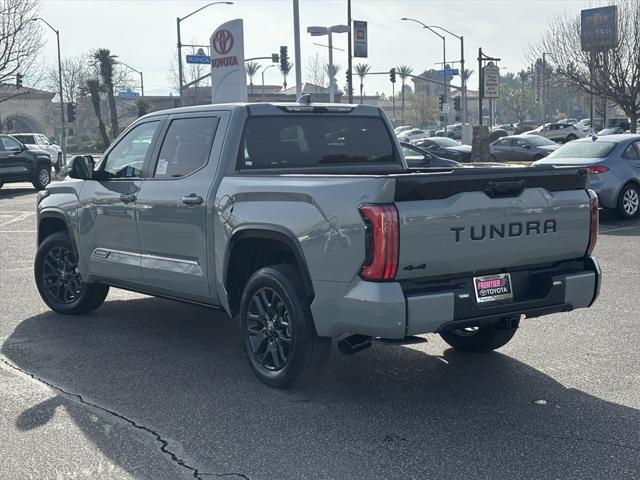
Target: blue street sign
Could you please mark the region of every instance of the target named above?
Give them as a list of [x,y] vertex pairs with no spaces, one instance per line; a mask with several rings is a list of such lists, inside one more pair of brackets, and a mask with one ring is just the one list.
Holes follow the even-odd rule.
[[125,90],[127,91],[122,91],[117,94],[117,96],[122,98],[123,97],[125,98],[138,97],[141,95],[139,94],[141,93],[130,90]]
[[211,60],[210,56],[206,55],[186,55],[186,62],[189,64],[210,64]]
[[438,76],[455,76],[459,75],[459,70],[457,69],[443,69],[445,70],[441,70],[437,71]]

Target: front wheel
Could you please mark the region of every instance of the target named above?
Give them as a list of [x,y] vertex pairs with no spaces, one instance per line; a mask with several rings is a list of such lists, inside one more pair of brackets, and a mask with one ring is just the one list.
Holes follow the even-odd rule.
[[289,265],[275,265],[258,270],[252,275],[245,286],[240,306],[240,320],[244,346],[251,366],[257,377],[267,385],[278,388],[288,388],[294,383],[302,383],[318,375],[328,360],[331,344],[331,338],[318,336],[313,323],[308,299],[301,287],[302,282],[296,269]]
[[109,290],[109,286],[100,284],[92,284],[84,283],[79,273],[76,254],[69,236],[65,233],[55,233],[44,240],[37,250],[34,267],[35,281],[40,294],[45,303],[54,311],[65,314],[78,314],[87,313],[99,307],[104,302]]
[[487,326],[467,327],[465,328],[441,332],[440,335],[443,340],[452,347],[458,350],[466,352],[488,352],[500,348],[508,343],[514,337],[517,328],[499,329],[492,325]]
[[637,186],[630,184],[624,187],[620,193],[617,208],[620,217],[624,219],[629,219],[637,217],[640,213],[640,190]]
[[44,190],[51,181],[51,168],[46,165],[40,165],[36,168],[35,177],[33,182],[33,186],[38,190]]
[[577,139],[577,136],[574,134],[569,134],[566,138],[566,142],[567,142]]

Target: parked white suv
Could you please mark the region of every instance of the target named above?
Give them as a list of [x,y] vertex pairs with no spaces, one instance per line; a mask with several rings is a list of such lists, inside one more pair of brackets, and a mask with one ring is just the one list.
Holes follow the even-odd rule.
[[587,136],[583,131],[572,124],[562,123],[548,123],[530,131],[523,133],[527,135],[533,134],[534,135],[539,135],[557,142],[566,142]]
[[10,135],[13,137],[29,148],[29,147],[43,150],[50,155],[52,163],[56,172],[60,171],[64,164],[63,156],[61,147],[48,139],[45,135],[37,133],[18,133]]

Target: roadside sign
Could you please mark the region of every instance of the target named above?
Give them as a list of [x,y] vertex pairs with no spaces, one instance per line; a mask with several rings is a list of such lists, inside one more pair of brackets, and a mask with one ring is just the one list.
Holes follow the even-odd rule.
[[190,55],[186,55],[186,62],[189,64],[203,64],[208,65],[211,61],[211,57],[205,53],[204,49],[199,48],[196,54]]
[[441,77],[446,76],[455,76],[459,75],[459,70],[457,69],[448,68],[441,70],[437,71],[437,75]]
[[242,19],[235,19],[220,25],[213,33],[210,38],[212,93],[212,103],[247,102],[247,95],[246,72],[244,66],[244,52],[243,23]]
[[118,92],[117,96],[121,98],[128,98],[139,97],[140,93],[129,89],[125,91]]
[[451,110],[450,104],[448,103],[443,103],[442,108],[442,112],[449,113]]
[[354,52],[353,56],[356,57],[366,58],[368,55],[368,40],[367,21],[357,21],[353,20],[354,40]]
[[499,85],[500,80],[499,73],[499,68],[494,62],[489,62],[483,69],[483,98],[500,98]]
[[534,68],[534,95],[536,103],[542,103],[544,100],[544,74],[543,61],[539,57],[536,61]]
[[600,51],[614,48],[617,44],[618,39],[617,30],[617,5],[581,10],[581,26],[580,31],[582,51]]

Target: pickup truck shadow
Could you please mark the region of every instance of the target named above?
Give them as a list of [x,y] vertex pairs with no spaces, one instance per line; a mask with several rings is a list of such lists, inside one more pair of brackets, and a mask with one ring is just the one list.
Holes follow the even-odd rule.
[[[348,358],[335,351],[325,374],[311,386],[286,392],[270,389],[258,382],[250,370],[240,346],[238,325],[221,313],[157,299],[143,298],[125,301],[111,300],[90,316],[66,317],[48,312],[23,320],[2,346],[2,354],[20,369],[154,431],[178,443],[187,463],[208,474],[238,472],[254,480],[261,478],[422,478],[468,479],[473,478],[633,478],[640,470],[640,410],[612,403],[560,383],[546,374],[504,354],[470,355],[429,347],[430,355],[414,348],[377,343],[369,350]],[[89,424],[77,402],[59,394],[37,405],[28,405],[15,421],[19,431],[33,430],[45,426],[58,408],[65,408],[83,432],[108,459],[137,479],[154,478],[154,474],[133,466],[122,445]]]
[[16,198],[28,195],[32,195],[37,193],[37,190],[34,188],[8,188],[5,185],[0,191],[0,199],[7,199]]

